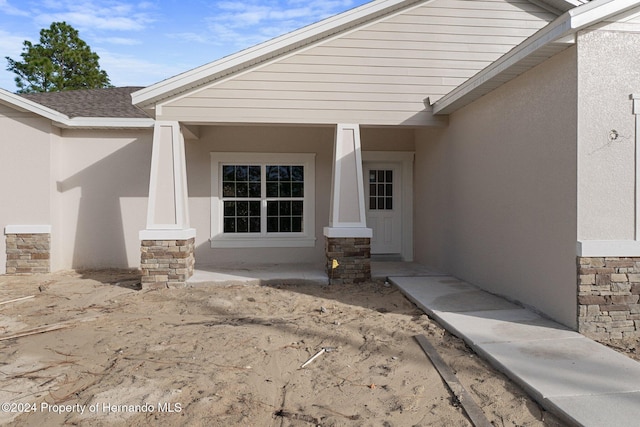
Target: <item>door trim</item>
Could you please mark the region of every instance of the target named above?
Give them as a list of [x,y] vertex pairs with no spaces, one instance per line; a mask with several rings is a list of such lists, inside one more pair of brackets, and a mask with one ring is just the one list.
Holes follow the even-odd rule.
[[362,151],[362,162],[372,162],[401,163],[402,172],[401,188],[402,200],[402,210],[401,223],[402,235],[401,254],[403,261],[412,262],[414,257],[413,246],[413,174],[414,152],[398,151]]

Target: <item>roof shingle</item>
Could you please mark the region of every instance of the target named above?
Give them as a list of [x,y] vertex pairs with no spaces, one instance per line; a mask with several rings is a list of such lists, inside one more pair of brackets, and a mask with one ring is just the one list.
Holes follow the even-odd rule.
[[138,118],[149,118],[146,114],[132,104],[131,93],[144,88],[140,87],[123,87],[53,92],[19,94],[23,97],[64,114],[71,118],[80,117]]

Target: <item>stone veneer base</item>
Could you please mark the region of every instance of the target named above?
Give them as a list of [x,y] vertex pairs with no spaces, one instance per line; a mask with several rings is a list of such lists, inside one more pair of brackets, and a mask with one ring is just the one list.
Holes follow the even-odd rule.
[[636,338],[640,337],[640,257],[577,257],[578,277],[578,331],[584,335],[596,340],[602,340]]
[[141,283],[143,289],[153,289],[185,286],[187,279],[193,275],[195,260],[194,256],[195,242],[194,238],[180,240],[141,240],[141,268],[142,272]]
[[[330,284],[341,284],[365,282],[371,280],[370,247],[370,238],[335,238],[325,237],[326,268]],[[338,264],[337,268],[333,268],[334,259]]]
[[6,236],[6,254],[7,258],[6,265],[6,274],[12,274],[26,275],[50,272],[50,233],[17,233],[19,234],[8,233]]

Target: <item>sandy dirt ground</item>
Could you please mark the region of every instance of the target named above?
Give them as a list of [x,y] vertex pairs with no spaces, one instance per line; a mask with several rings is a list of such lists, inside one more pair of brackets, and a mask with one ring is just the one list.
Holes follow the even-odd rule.
[[[338,286],[275,284],[267,286],[245,285],[215,285],[151,291],[140,290],[136,276],[128,271],[63,272],[35,277],[0,276],[0,423],[19,426],[106,425],[148,426],[472,426],[463,409],[414,338],[418,333],[426,336],[494,426],[559,426],[563,424],[533,401],[524,392],[468,349],[462,341],[446,332],[395,289],[382,283]],[[300,366],[323,348],[327,349],[304,368]],[[42,332],[15,338],[6,338],[22,332]],[[14,298],[33,297],[6,303]]]

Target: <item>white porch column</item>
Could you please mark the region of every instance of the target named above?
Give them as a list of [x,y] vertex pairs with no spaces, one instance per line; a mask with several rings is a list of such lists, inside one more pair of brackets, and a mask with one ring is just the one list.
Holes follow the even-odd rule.
[[141,268],[143,273],[142,284],[147,287],[158,287],[184,284],[193,273],[194,258],[195,230],[189,226],[189,220],[186,164],[184,139],[178,122],[169,122],[157,121],[154,128],[146,228],[139,233],[141,243]]
[[327,269],[331,283],[343,283],[365,281],[371,279],[370,268],[370,240],[372,236],[372,230],[366,227],[366,219],[361,148],[359,125],[355,124],[337,124],[334,145],[334,154],[329,227],[324,228],[326,245]]

